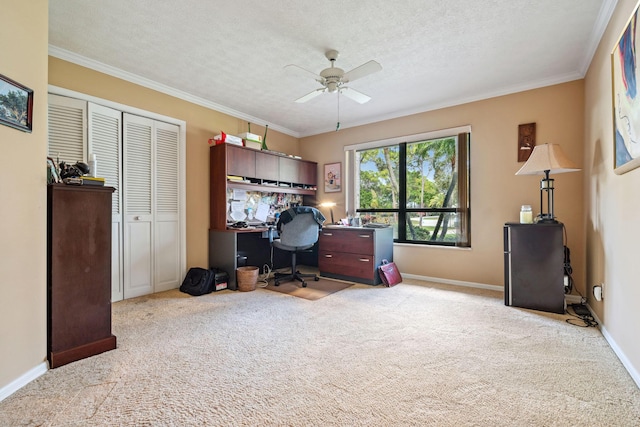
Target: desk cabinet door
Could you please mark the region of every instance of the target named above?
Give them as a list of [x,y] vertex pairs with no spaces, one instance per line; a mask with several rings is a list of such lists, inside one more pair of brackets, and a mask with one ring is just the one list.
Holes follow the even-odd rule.
[[256,178],[256,152],[250,149],[246,149],[227,144],[226,148],[227,154],[227,172],[229,175],[233,175]]
[[299,165],[299,161],[290,158],[282,157],[279,160],[279,180],[283,182],[292,183],[300,183]]
[[323,272],[344,275],[348,271],[348,276],[371,280],[374,269],[374,260],[373,256],[360,254],[340,252],[334,252],[323,250],[319,252],[318,261],[319,270]]
[[312,162],[303,161],[299,161],[299,179],[301,184],[312,185],[317,185],[317,164]]
[[321,246],[323,250],[338,252],[343,252],[374,255],[374,240],[373,231],[369,230],[361,230],[355,231],[347,230],[323,229],[320,236]]
[[256,161],[255,165],[256,169],[256,178],[277,181],[279,178],[279,158],[274,155],[266,153],[257,152],[255,153]]

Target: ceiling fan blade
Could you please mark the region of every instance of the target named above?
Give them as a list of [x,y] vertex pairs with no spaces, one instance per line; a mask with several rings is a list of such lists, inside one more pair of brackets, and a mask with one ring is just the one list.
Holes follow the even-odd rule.
[[309,75],[317,81],[321,83],[325,82],[324,81],[324,78],[317,74],[313,72],[294,64],[290,64],[283,67],[286,69],[291,69],[304,71],[305,73]]
[[295,100],[296,103],[303,103],[308,101],[313,98],[323,93],[326,89],[326,88],[315,89],[314,91]]
[[363,93],[351,88],[347,87],[343,87],[340,89],[340,93],[344,95],[361,104],[363,104],[367,102],[372,98],[367,95],[363,94]]
[[374,59],[365,63],[360,66],[353,69],[345,73],[342,79],[342,83],[350,82],[376,72],[382,70],[382,66],[377,62]]

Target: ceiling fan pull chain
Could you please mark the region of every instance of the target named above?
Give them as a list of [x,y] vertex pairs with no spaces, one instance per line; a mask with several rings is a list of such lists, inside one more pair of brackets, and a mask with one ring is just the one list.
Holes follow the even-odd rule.
[[340,113],[339,100],[340,94],[340,90],[338,90],[337,99],[337,120],[336,131],[338,131],[340,126],[340,118],[339,120]]

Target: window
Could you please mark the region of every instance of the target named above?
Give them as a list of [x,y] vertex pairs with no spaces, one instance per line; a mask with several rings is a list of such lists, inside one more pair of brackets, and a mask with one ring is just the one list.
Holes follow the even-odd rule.
[[394,242],[465,247],[470,247],[469,172],[469,152],[470,132],[463,132],[405,141],[369,143],[351,147],[353,171],[353,210],[359,214],[363,223],[387,223],[394,227]]

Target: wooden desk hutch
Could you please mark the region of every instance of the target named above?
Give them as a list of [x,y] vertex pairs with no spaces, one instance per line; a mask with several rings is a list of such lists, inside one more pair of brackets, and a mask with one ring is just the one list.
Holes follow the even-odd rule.
[[[209,256],[210,267],[221,268],[229,274],[229,289],[236,289],[235,271],[238,266],[238,253],[242,251],[243,240],[252,240],[256,234],[265,232],[265,228],[243,229],[227,229],[229,194],[229,190],[243,190],[247,192],[257,192],[265,195],[282,194],[302,196],[305,205],[316,205],[317,173],[317,163],[267,151],[255,150],[231,144],[220,144],[210,147],[210,211]],[[264,263],[264,251],[249,250],[247,264],[262,267]],[[229,176],[239,177],[241,180],[228,179]],[[255,243],[245,245],[256,247]]]

